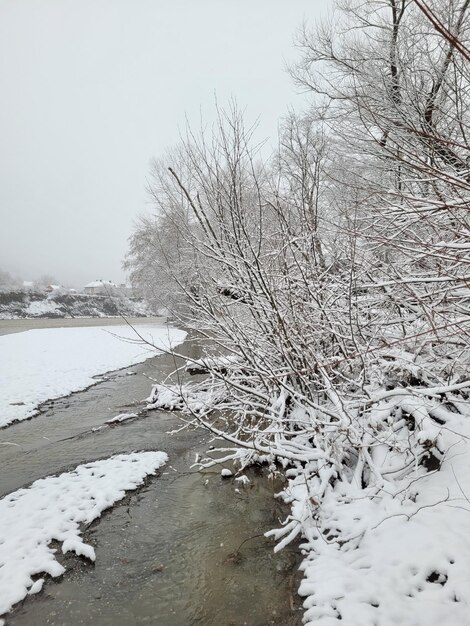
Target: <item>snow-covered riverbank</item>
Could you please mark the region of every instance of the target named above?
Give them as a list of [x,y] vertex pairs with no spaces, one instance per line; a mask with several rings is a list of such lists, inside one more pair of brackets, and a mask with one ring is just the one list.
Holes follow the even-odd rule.
[[148,306],[142,299],[120,295],[76,294],[57,292],[48,293],[36,291],[15,290],[17,291],[0,291],[0,319],[37,319],[48,318],[59,319],[89,317],[99,318],[108,317],[131,316],[146,317],[152,314]]
[[[40,624],[113,624],[123,626],[158,622],[166,625],[247,623],[251,626],[301,626],[301,617],[295,589],[297,559],[293,545],[273,557],[273,542],[260,536],[245,542],[250,537],[267,531],[286,515],[286,507],[272,499],[272,492],[282,487],[248,470],[251,483],[245,488],[237,481],[220,477],[220,472],[199,473],[188,469],[210,444],[210,435],[198,430],[180,430],[181,421],[171,412],[154,412],[121,422],[117,425],[101,428],[112,417],[139,412],[143,407],[141,401],[149,392],[149,376],[163,383],[176,366],[173,356],[164,354],[132,367],[132,377],[124,370],[87,390],[55,402],[37,419],[25,420],[0,432],[0,497],[28,489],[34,481],[71,472],[76,468],[116,454],[130,454],[136,450],[163,450],[170,460],[160,476],[147,482],[137,493],[127,495],[124,502],[108,510],[89,528],[83,528],[80,537],[96,551],[96,562],[76,557],[72,551],[62,558],[61,545],[49,544],[50,549],[58,548],[55,558],[67,569],[63,576],[52,578],[39,572],[32,579],[45,578],[42,592],[28,596],[4,616],[6,626],[36,626]],[[183,354],[198,358],[198,347],[189,339],[176,349]],[[17,524],[16,541],[25,526]]]
[[[342,619],[349,626],[442,626],[470,626],[470,542],[468,536],[470,517],[470,439],[469,416],[468,408],[465,416],[449,413],[439,435],[440,446],[444,453],[441,461],[428,469],[416,465],[413,471],[401,477],[398,457],[387,448],[380,450],[377,444],[373,454],[384,480],[364,490],[356,479],[342,481],[327,491],[320,506],[317,499],[317,484],[312,477],[313,463],[299,471],[291,470],[291,478],[283,495],[293,508],[287,527],[291,532],[300,531],[304,560],[301,567],[305,575],[298,592],[304,597],[304,624],[311,626],[330,626]],[[272,532],[279,537],[286,532]]]
[[102,512],[124,497],[126,492],[139,486],[148,475],[154,474],[168,459],[164,452],[144,452],[116,456],[111,458],[78,466],[74,471],[38,480],[26,489],[20,489],[0,500],[0,616],[27,595],[39,592],[45,579],[31,577],[45,573],[52,577],[61,576],[66,570],[55,558],[55,550],[48,545],[53,539],[62,543],[62,553],[71,551],[95,561],[95,552],[92,546],[84,543],[80,536],[80,524],[89,524],[100,516]]
[[84,389],[97,382],[96,377],[107,372],[136,364],[155,356],[157,350],[166,350],[181,343],[187,335],[184,331],[160,325],[139,325],[137,331],[130,327],[122,325],[109,328],[98,327],[39,329],[0,337],[0,428],[35,415],[41,403]]
[[[289,415],[289,423],[296,423],[296,430],[286,431],[268,444],[260,437],[251,451],[247,446],[215,449],[200,463],[205,467],[213,467],[215,455],[225,462],[232,458],[238,471],[253,462],[269,464],[271,472],[283,473],[288,481],[280,495],[291,508],[291,513],[280,527],[266,533],[278,541],[276,550],[280,550],[296,538],[300,540],[304,578],[298,592],[304,599],[304,623],[313,626],[332,626],[342,619],[350,626],[441,626],[470,626],[470,542],[467,537],[470,518],[470,404],[455,393],[469,384],[465,381],[450,387],[436,387],[424,395],[419,387],[384,390],[385,400],[372,413],[366,427],[381,424],[356,456],[350,451],[346,460],[355,462],[352,467],[335,459],[341,444],[340,437],[331,427],[325,450],[320,449],[313,425],[312,414],[302,413],[297,406]],[[183,411],[188,417],[198,413],[204,420],[217,407],[229,406],[230,398],[224,388],[217,386],[214,377],[194,384],[168,386],[154,385],[147,408]],[[388,419],[396,404],[399,418],[392,429],[387,431]],[[350,427],[351,433],[358,423],[357,418]],[[283,410],[287,402],[275,405]],[[440,394],[447,394],[445,405]],[[420,459],[417,453],[423,445]]]

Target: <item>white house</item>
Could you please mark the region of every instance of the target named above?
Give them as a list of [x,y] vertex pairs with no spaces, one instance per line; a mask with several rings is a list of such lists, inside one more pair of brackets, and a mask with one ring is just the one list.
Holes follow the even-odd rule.
[[59,285],[50,284],[45,287],[45,291],[48,293],[57,292],[61,292],[65,289],[63,287]]
[[111,281],[96,280],[89,283],[84,287],[84,293],[92,295],[114,295],[118,287]]

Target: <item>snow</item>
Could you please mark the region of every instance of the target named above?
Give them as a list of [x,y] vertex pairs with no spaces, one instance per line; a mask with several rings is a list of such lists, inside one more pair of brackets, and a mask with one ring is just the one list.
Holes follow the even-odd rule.
[[[470,414],[468,368],[452,361],[453,370],[462,369],[450,379],[429,378],[430,365],[424,368],[417,358],[412,359],[403,351],[389,360],[378,360],[372,383],[367,386],[368,400],[342,404],[331,386],[327,414],[321,405],[313,408],[287,402],[284,388],[271,398],[269,427],[263,428],[252,449],[219,447],[197,464],[202,468],[233,461],[239,472],[253,462],[267,462],[271,474],[284,473],[288,483],[280,495],[292,509],[283,526],[266,534],[278,540],[276,552],[298,537],[303,558],[301,569],[304,575],[298,592],[304,599],[304,623],[310,626],[332,626],[340,621],[351,626],[391,626],[399,623],[408,626],[470,626]],[[152,399],[157,406],[162,405],[189,413],[224,406],[211,403],[211,387],[208,381],[197,385],[168,388],[154,386]],[[232,441],[230,432],[220,432],[220,440]],[[270,442],[266,435],[270,429],[277,436]],[[280,415],[289,426],[279,427]],[[218,434],[213,422],[210,430]]]
[[48,293],[43,292],[29,293],[28,290],[9,290],[0,302],[0,319],[16,319],[42,317],[69,317],[73,318],[92,317],[118,317],[122,315],[128,317],[149,317],[155,314],[144,301],[138,298],[129,297],[120,291],[118,293],[114,290],[112,295],[101,293],[78,293],[74,290],[59,289]]
[[181,385],[167,385],[157,384],[152,386],[151,394],[147,400],[147,409],[169,410],[183,411],[189,413],[201,413],[210,409],[217,401],[221,399],[222,393],[219,391],[214,391],[212,387],[205,382],[198,385],[183,384]]
[[46,579],[41,578],[36,580],[30,588],[28,592],[28,595],[33,595],[38,593],[42,590],[45,580]]
[[39,405],[47,400],[57,398],[86,388],[98,382],[95,377],[110,371],[134,365],[155,356],[156,349],[168,349],[181,343],[187,335],[184,331],[159,325],[140,325],[136,328],[142,337],[154,345],[148,345],[142,342],[130,326],[98,327],[38,329],[8,335],[0,336],[0,427],[35,415]]
[[107,424],[111,424],[120,423],[139,416],[135,413],[122,413],[106,421]]
[[221,470],[221,476],[225,478],[228,478],[233,476],[233,475],[232,471],[226,468],[225,468]]
[[52,314],[56,314],[60,310],[55,302],[51,300],[41,300],[37,301],[30,302],[25,311],[26,317],[32,317],[44,315],[45,316]]
[[235,478],[235,482],[236,480],[240,485],[245,486],[249,485],[251,481],[250,480],[246,475],[242,475]]
[[93,281],[84,286],[87,288],[108,287],[116,287],[117,285],[111,281],[105,281],[99,280],[97,281]]
[[[365,489],[353,479],[349,482],[343,481],[327,491],[319,507],[314,483],[305,478],[310,474],[308,465],[301,471],[289,470],[292,477],[283,496],[291,505],[292,511],[287,527],[294,537],[300,525],[304,542],[300,545],[305,556],[301,569],[305,573],[298,592],[304,597],[304,623],[313,626],[331,626],[341,619],[350,626],[393,626],[397,624],[412,626],[470,625],[470,537],[468,531],[470,520],[470,417],[447,413],[447,423],[439,431],[439,449],[445,451],[439,471],[429,470],[418,466],[401,480],[385,481]],[[388,450],[381,452],[378,445],[374,458],[383,475],[393,477],[391,470],[396,459]],[[278,539],[285,534],[284,530],[269,533]],[[428,437],[434,441],[437,434],[434,430]],[[317,515],[311,515],[317,506]]]
[[53,577],[61,576],[66,570],[55,558],[56,550],[49,547],[50,542],[54,540],[62,543],[62,553],[72,551],[91,560],[95,560],[94,547],[83,542],[80,536],[80,524],[89,524],[100,516],[102,512],[124,497],[126,491],[134,489],[140,485],[146,476],[153,474],[169,459],[164,452],[141,452],[121,455],[79,466],[71,472],[38,480],[28,488],[16,491],[0,500],[0,615],[4,614],[27,595],[40,592],[44,579],[33,581],[32,576],[45,573]]

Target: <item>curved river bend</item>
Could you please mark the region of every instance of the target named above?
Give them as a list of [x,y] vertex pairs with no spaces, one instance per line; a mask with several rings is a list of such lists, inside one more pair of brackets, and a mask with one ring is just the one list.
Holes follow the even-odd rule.
[[[190,468],[198,452],[202,452],[209,443],[204,431],[182,431],[171,436],[169,432],[181,426],[176,415],[153,411],[129,422],[93,431],[116,414],[140,411],[153,379],[162,382],[175,367],[174,359],[162,355],[140,365],[107,375],[106,380],[87,390],[48,404],[39,416],[0,431],[0,442],[12,444],[0,446],[0,497],[38,478],[68,470],[79,464],[118,453],[150,449],[167,451],[170,461],[163,471],[102,516],[84,532],[84,539],[95,546],[97,559],[95,564],[73,556],[59,557],[69,571],[59,580],[49,579],[39,595],[27,599],[6,616],[8,626],[66,625],[127,626],[145,624],[167,626],[199,625],[204,626],[293,626],[301,623],[301,612],[297,595],[297,550],[293,548],[274,555],[272,542],[259,535],[279,524],[287,512],[272,496],[281,487],[251,472],[251,485],[244,488],[221,478],[219,471],[194,472]],[[0,333],[48,326],[48,320],[0,321]],[[180,350],[195,358],[199,357],[195,344],[188,340]]]

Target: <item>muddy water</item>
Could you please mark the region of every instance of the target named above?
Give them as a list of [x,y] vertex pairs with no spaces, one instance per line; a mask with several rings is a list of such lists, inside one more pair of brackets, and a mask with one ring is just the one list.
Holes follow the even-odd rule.
[[[56,328],[100,326],[106,326],[121,325],[125,323],[122,318],[118,317],[112,318],[58,318],[14,319],[4,320],[0,319],[0,335],[26,331],[26,330],[42,328]],[[159,317],[148,317],[144,318],[140,317],[134,318],[130,317],[125,319],[130,323],[134,325],[154,323],[157,324],[163,322],[165,318]]]
[[[140,490],[128,496],[85,531],[85,539],[95,546],[97,557],[95,565],[73,556],[59,557],[68,570],[59,581],[49,580],[39,595],[28,599],[7,616],[7,625],[14,626],[66,625],[125,626],[145,624],[168,626],[293,625],[301,623],[301,613],[296,596],[296,552],[293,548],[274,556],[272,543],[263,537],[256,536],[277,525],[287,512],[273,499],[273,492],[280,488],[261,476],[250,474],[251,485],[236,492],[237,484],[220,477],[219,471],[195,472],[189,468],[197,452],[203,451],[209,444],[207,434],[201,431],[184,431],[172,435],[168,432],[182,426],[175,415],[155,411],[117,426],[91,431],[116,414],[140,410],[150,387],[149,377],[161,382],[174,368],[173,358],[163,356],[108,376],[107,380],[88,390],[51,403],[40,416],[0,431],[0,457],[0,496],[43,476],[69,469],[80,463],[122,452],[150,449],[166,450],[170,458],[169,464]],[[188,341],[181,349],[197,358],[196,347]]]

